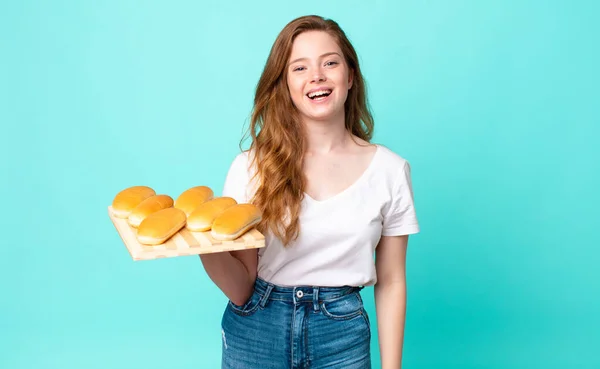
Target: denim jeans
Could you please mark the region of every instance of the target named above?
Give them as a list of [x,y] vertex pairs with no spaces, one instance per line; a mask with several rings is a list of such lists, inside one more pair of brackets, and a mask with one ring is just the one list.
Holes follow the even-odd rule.
[[369,318],[364,308],[360,293],[361,287],[328,287],[308,286],[288,287],[278,286],[257,278],[253,294],[244,305],[239,306],[229,301],[222,318],[222,369],[317,369],[321,368],[336,369],[371,369],[370,348],[371,334]]

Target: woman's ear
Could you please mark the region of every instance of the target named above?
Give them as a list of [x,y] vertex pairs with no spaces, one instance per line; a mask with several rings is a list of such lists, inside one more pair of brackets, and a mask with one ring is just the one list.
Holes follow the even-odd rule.
[[352,88],[353,84],[353,79],[354,71],[351,69],[350,68],[348,75],[348,89],[350,90]]

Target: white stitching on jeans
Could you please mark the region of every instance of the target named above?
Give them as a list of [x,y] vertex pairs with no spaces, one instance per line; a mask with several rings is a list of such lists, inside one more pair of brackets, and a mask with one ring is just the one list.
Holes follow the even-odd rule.
[[225,348],[226,349],[228,348],[227,345],[225,334],[224,330],[222,328],[222,336]]

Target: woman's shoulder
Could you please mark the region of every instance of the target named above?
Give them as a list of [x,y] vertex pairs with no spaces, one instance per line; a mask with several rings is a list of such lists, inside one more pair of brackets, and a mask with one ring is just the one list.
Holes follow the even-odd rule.
[[389,170],[393,172],[397,172],[398,168],[403,169],[409,166],[409,162],[406,158],[384,144],[376,143],[378,150],[378,161],[379,165],[382,169]]
[[250,162],[250,151],[248,150],[243,150],[235,153],[232,158],[231,163],[231,167],[239,169],[243,169],[247,170],[249,166]]
[[233,157],[233,160],[236,161],[247,161],[250,154],[250,152],[247,148],[246,150],[236,151],[236,152]]
[[239,151],[233,155],[230,165],[229,172],[234,175],[248,179],[248,180],[253,177],[256,171],[253,165],[252,156],[252,151],[248,150]]
[[228,170],[223,188],[222,195],[232,197],[240,203],[248,202],[251,197],[255,187],[255,183],[252,181],[253,173],[250,167],[249,152],[247,151],[238,151],[233,157]]

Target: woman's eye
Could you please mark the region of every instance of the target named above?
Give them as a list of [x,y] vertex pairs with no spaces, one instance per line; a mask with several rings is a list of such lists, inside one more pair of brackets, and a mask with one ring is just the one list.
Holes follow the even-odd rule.
[[328,65],[332,65],[339,64],[335,61],[329,61],[331,62],[327,62],[326,65],[330,66]]
[[294,71],[298,71],[303,69],[305,67],[297,67],[292,70]]

